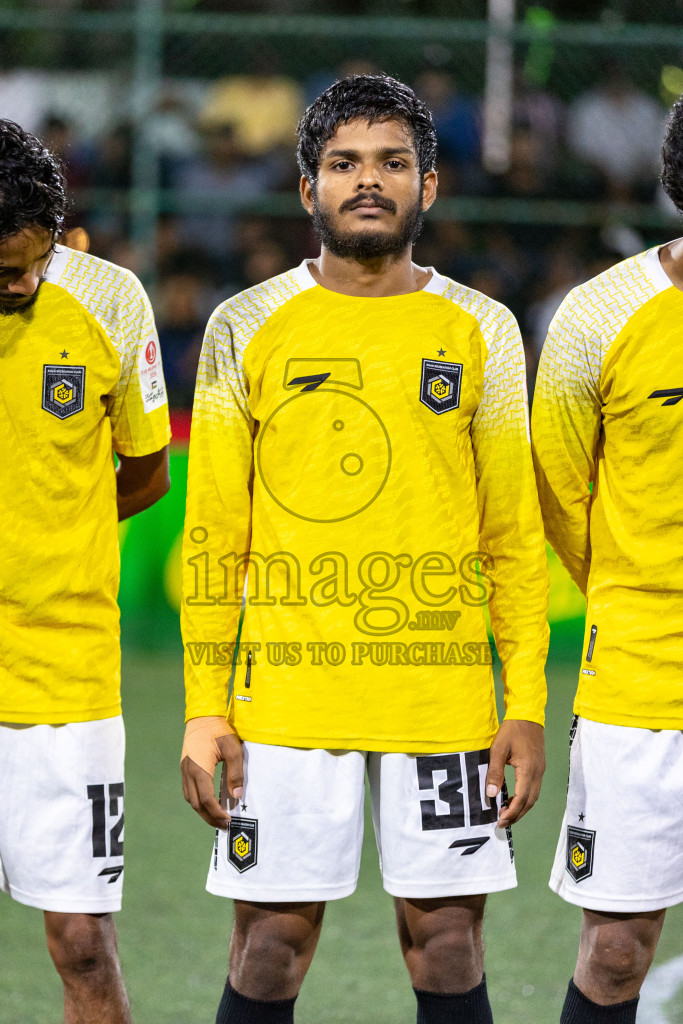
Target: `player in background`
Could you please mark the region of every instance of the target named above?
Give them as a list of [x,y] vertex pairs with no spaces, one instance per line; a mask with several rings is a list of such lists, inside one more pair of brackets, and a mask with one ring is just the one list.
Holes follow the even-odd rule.
[[[626,260],[570,292],[553,319],[541,358],[534,399],[532,430],[538,483],[548,539],[587,599],[586,629],[571,738],[567,807],[550,884],[565,900],[584,908],[578,959],[561,1018],[563,1024],[635,1021],[639,992],[655,952],[667,907],[683,901],[683,641],[680,634],[683,617],[683,404],[683,238]],[[663,152],[663,185],[679,210],[683,213],[683,103],[677,102],[671,112]]]
[[43,910],[49,951],[63,982],[66,1024],[126,1024],[132,1019],[119,965],[112,911],[120,909],[123,866],[124,733],[121,716],[117,522],[154,504],[168,490],[168,413],[156,331],[149,301],[137,279],[126,270],[58,243],[67,204],[58,161],[31,135],[5,119],[0,122],[0,416],[3,440],[0,481],[3,551],[0,578],[0,886],[17,901]]
[[[322,243],[321,256],[222,303],[209,321],[200,363],[192,426],[184,556],[187,728],[182,760],[184,796],[217,832],[207,888],[236,900],[229,977],[216,1018],[219,1024],[292,1022],[295,1000],[318,941],[326,900],[347,896],[355,889],[361,846],[365,771],[369,776],[384,885],[394,897],[401,946],[418,1002],[418,1022],[491,1022],[483,965],[482,920],[487,893],[516,885],[509,826],[533,806],[543,773],[547,585],[543,533],[534,482],[526,416],[523,351],[516,322],[503,306],[411,261],[412,244],[436,195],[436,139],[430,113],[409,88],[389,77],[361,75],[339,81],[313,102],[298,125],[301,196]],[[498,727],[483,605],[488,602],[503,669],[507,714]],[[248,562],[247,602],[229,711],[228,685]],[[224,760],[231,812],[214,797],[213,772]],[[515,793],[509,805],[501,797],[506,762],[516,769]]]

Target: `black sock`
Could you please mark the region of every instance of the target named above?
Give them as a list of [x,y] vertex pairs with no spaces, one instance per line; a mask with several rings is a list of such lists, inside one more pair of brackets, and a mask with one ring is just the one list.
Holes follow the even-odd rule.
[[635,1024],[638,998],[616,1004],[602,1005],[595,1003],[583,994],[571,979],[569,985],[559,1024]]
[[417,1024],[494,1024],[486,984],[486,976],[484,975],[479,985],[467,992],[460,994],[447,994],[435,993],[414,989],[418,1004]]
[[294,1018],[294,1005],[297,998],[271,1001],[264,1001],[252,999],[244,996],[233,989],[228,978],[216,1018],[216,1024],[293,1024]]

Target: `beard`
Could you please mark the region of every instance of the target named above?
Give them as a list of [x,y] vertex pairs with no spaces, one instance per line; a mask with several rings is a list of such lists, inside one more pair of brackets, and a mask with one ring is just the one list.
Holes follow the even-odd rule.
[[[393,231],[371,231],[343,232],[335,228],[331,213],[320,205],[314,191],[313,196],[313,229],[321,244],[335,256],[343,259],[356,260],[364,260],[401,254],[413,244],[420,235],[423,225],[423,214],[422,207],[423,189],[422,187],[414,205],[408,209]],[[339,212],[352,208],[355,201],[347,201],[340,206]],[[395,208],[395,204],[388,205],[391,201],[387,200],[387,209]]]
[[20,303],[12,303],[6,304],[2,297],[0,297],[0,316],[8,317],[18,313],[23,313],[34,305],[38,297],[40,287],[40,283],[34,294],[29,297]]

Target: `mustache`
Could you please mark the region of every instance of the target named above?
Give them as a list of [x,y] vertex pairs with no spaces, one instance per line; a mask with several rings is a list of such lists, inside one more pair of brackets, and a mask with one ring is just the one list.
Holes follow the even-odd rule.
[[339,213],[355,209],[360,206],[366,205],[368,199],[372,199],[373,205],[391,212],[395,213],[397,208],[395,202],[381,194],[371,195],[364,194],[364,195],[355,196],[344,201],[339,208]]

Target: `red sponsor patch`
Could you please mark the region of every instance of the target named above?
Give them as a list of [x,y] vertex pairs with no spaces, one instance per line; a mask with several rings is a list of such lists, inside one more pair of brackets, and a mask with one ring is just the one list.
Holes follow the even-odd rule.
[[145,357],[149,365],[153,365],[156,360],[157,356],[157,348],[155,342],[152,340],[150,340],[146,348],[145,353]]

